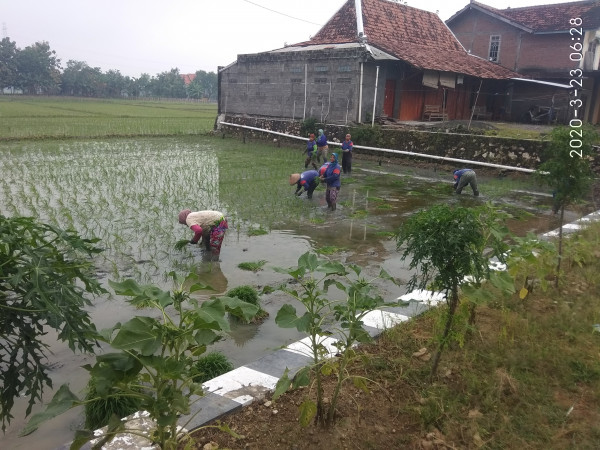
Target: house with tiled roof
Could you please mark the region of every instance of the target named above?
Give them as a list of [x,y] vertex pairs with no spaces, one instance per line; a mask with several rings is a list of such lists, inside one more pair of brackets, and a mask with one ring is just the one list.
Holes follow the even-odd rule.
[[571,98],[565,103],[564,116],[573,117],[574,109],[570,106],[570,100],[575,100],[575,105],[582,104],[578,111],[578,117],[592,123],[600,123],[600,0],[591,0],[505,9],[497,9],[480,2],[473,0],[445,22],[467,51],[501,66],[520,73],[529,78],[549,83],[545,93],[530,94],[526,84],[510,92],[513,109],[523,110],[534,105],[542,105],[546,107],[561,94],[550,83],[568,84],[575,88],[570,91]]
[[187,86],[191,84],[194,80],[196,78],[196,74],[195,73],[193,74],[180,74],[180,75],[184,82],[185,86]]
[[400,120],[470,119],[475,110],[489,118],[503,118],[510,113],[504,94],[508,84],[521,77],[514,70],[468,53],[437,14],[388,0],[347,0],[311,40],[262,53],[238,55],[237,60],[228,66],[219,68],[219,113],[301,120],[311,117],[323,123],[344,124],[370,122],[381,115]]

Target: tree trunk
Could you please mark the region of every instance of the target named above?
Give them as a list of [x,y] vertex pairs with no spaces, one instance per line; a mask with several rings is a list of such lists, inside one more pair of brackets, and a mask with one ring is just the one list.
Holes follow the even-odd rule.
[[430,382],[433,378],[436,375],[441,355],[446,343],[452,326],[453,320],[458,303],[458,286],[454,285],[451,291],[451,296],[449,300],[449,309],[444,331],[442,338],[436,353],[433,360],[430,375]]
[[563,203],[563,205],[561,205],[560,218],[559,234],[558,241],[558,260],[556,270],[554,288],[558,288],[559,284],[559,278],[561,266],[562,254],[563,229],[564,211],[565,207]]

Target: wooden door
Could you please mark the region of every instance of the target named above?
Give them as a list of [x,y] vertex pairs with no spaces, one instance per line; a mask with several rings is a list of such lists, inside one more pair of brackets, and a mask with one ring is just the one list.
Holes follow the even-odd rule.
[[396,80],[392,79],[387,79],[385,85],[385,89],[383,110],[384,114],[389,117],[393,117],[394,107],[395,102]]

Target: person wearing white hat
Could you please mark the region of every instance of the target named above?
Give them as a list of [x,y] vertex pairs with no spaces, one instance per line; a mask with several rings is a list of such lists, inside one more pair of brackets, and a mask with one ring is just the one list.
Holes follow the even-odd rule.
[[179,223],[186,225],[194,232],[194,237],[190,240],[190,244],[198,244],[201,238],[204,243],[206,251],[210,251],[213,256],[219,256],[223,239],[228,226],[227,222],[222,212],[209,210],[193,212],[188,209],[180,211],[178,218]]

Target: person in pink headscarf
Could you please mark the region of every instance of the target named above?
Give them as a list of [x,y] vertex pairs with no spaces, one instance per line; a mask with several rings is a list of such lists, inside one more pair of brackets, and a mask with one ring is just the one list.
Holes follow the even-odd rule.
[[198,244],[201,239],[204,243],[206,251],[210,251],[213,256],[219,256],[223,239],[228,226],[227,222],[222,212],[209,210],[193,212],[188,209],[180,211],[178,218],[180,224],[187,225],[194,233],[194,237],[190,240],[190,244]]

